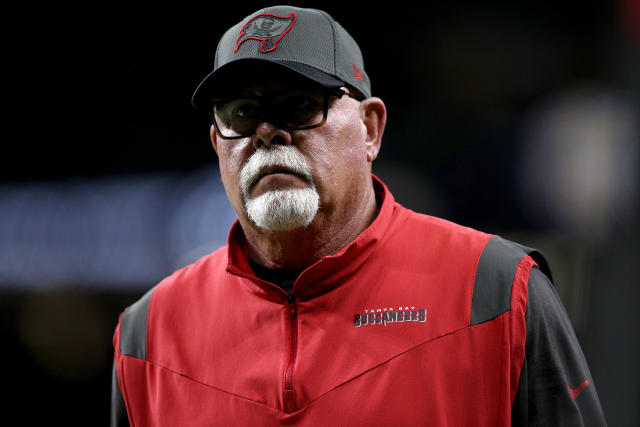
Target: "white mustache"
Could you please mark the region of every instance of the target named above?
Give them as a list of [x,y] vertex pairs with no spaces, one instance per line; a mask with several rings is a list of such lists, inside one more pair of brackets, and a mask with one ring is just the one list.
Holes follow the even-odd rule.
[[303,177],[310,183],[312,188],[315,188],[310,168],[304,156],[293,146],[275,146],[270,148],[260,148],[252,154],[243,167],[240,174],[240,182],[245,200],[248,200],[250,188],[257,182],[261,175],[261,171],[268,167],[281,167]]

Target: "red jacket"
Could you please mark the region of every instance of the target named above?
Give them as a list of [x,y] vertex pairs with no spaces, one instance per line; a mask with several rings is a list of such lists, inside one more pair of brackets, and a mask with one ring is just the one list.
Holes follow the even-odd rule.
[[276,285],[258,279],[247,262],[247,245],[238,222],[231,229],[228,245],[169,276],[123,313],[114,336],[116,375],[132,426],[272,425],[276,424],[327,425],[371,425],[496,426],[509,425],[524,358],[526,333],[527,285],[534,260],[519,246],[503,239],[413,212],[396,203],[384,185],[376,180],[377,197],[382,206],[376,219],[360,236],[335,255],[325,257],[301,273],[290,296]]

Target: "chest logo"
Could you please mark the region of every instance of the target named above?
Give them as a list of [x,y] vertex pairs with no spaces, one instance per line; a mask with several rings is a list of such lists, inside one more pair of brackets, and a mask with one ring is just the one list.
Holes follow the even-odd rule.
[[234,53],[237,52],[241,44],[248,40],[255,40],[262,41],[259,47],[259,52],[266,53],[275,50],[279,41],[294,27],[297,17],[292,11],[289,15],[284,17],[266,13],[258,15],[252,18],[243,25],[235,44]]
[[358,328],[362,326],[367,326],[382,325],[386,327],[388,323],[418,322],[423,323],[427,320],[427,308],[420,308],[404,306],[404,307],[401,306],[397,308],[392,307],[364,310],[364,313],[355,314],[354,327]]

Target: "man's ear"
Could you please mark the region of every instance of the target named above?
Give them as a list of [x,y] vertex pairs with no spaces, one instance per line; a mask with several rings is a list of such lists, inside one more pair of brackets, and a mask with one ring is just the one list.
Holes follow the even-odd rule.
[[381,142],[386,122],[387,115],[385,103],[379,98],[375,97],[371,97],[364,100],[360,103],[361,116],[366,133],[366,137],[365,141],[366,145],[367,160],[372,163],[376,158],[381,148]]
[[217,134],[214,126],[212,125],[211,124],[210,132],[210,136],[212,143],[212,145],[217,155],[218,152],[217,147]]

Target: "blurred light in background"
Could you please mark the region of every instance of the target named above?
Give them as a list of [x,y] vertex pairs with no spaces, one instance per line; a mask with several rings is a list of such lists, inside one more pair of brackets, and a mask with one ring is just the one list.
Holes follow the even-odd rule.
[[584,238],[602,239],[609,235],[614,227],[630,228],[637,221],[640,180],[640,130],[639,111],[626,94],[596,86],[583,86],[559,93],[537,105],[525,120],[517,180],[519,187],[518,195],[525,215],[539,228],[551,228],[568,231]]
[[67,180],[18,184],[13,183],[0,185],[0,288],[20,290],[34,289],[45,290],[72,285],[77,288],[136,290],[147,288],[175,270],[194,261],[199,257],[225,244],[229,229],[236,216],[230,206],[215,167],[201,169],[189,174],[172,173],[147,175],[117,176],[87,180]]

